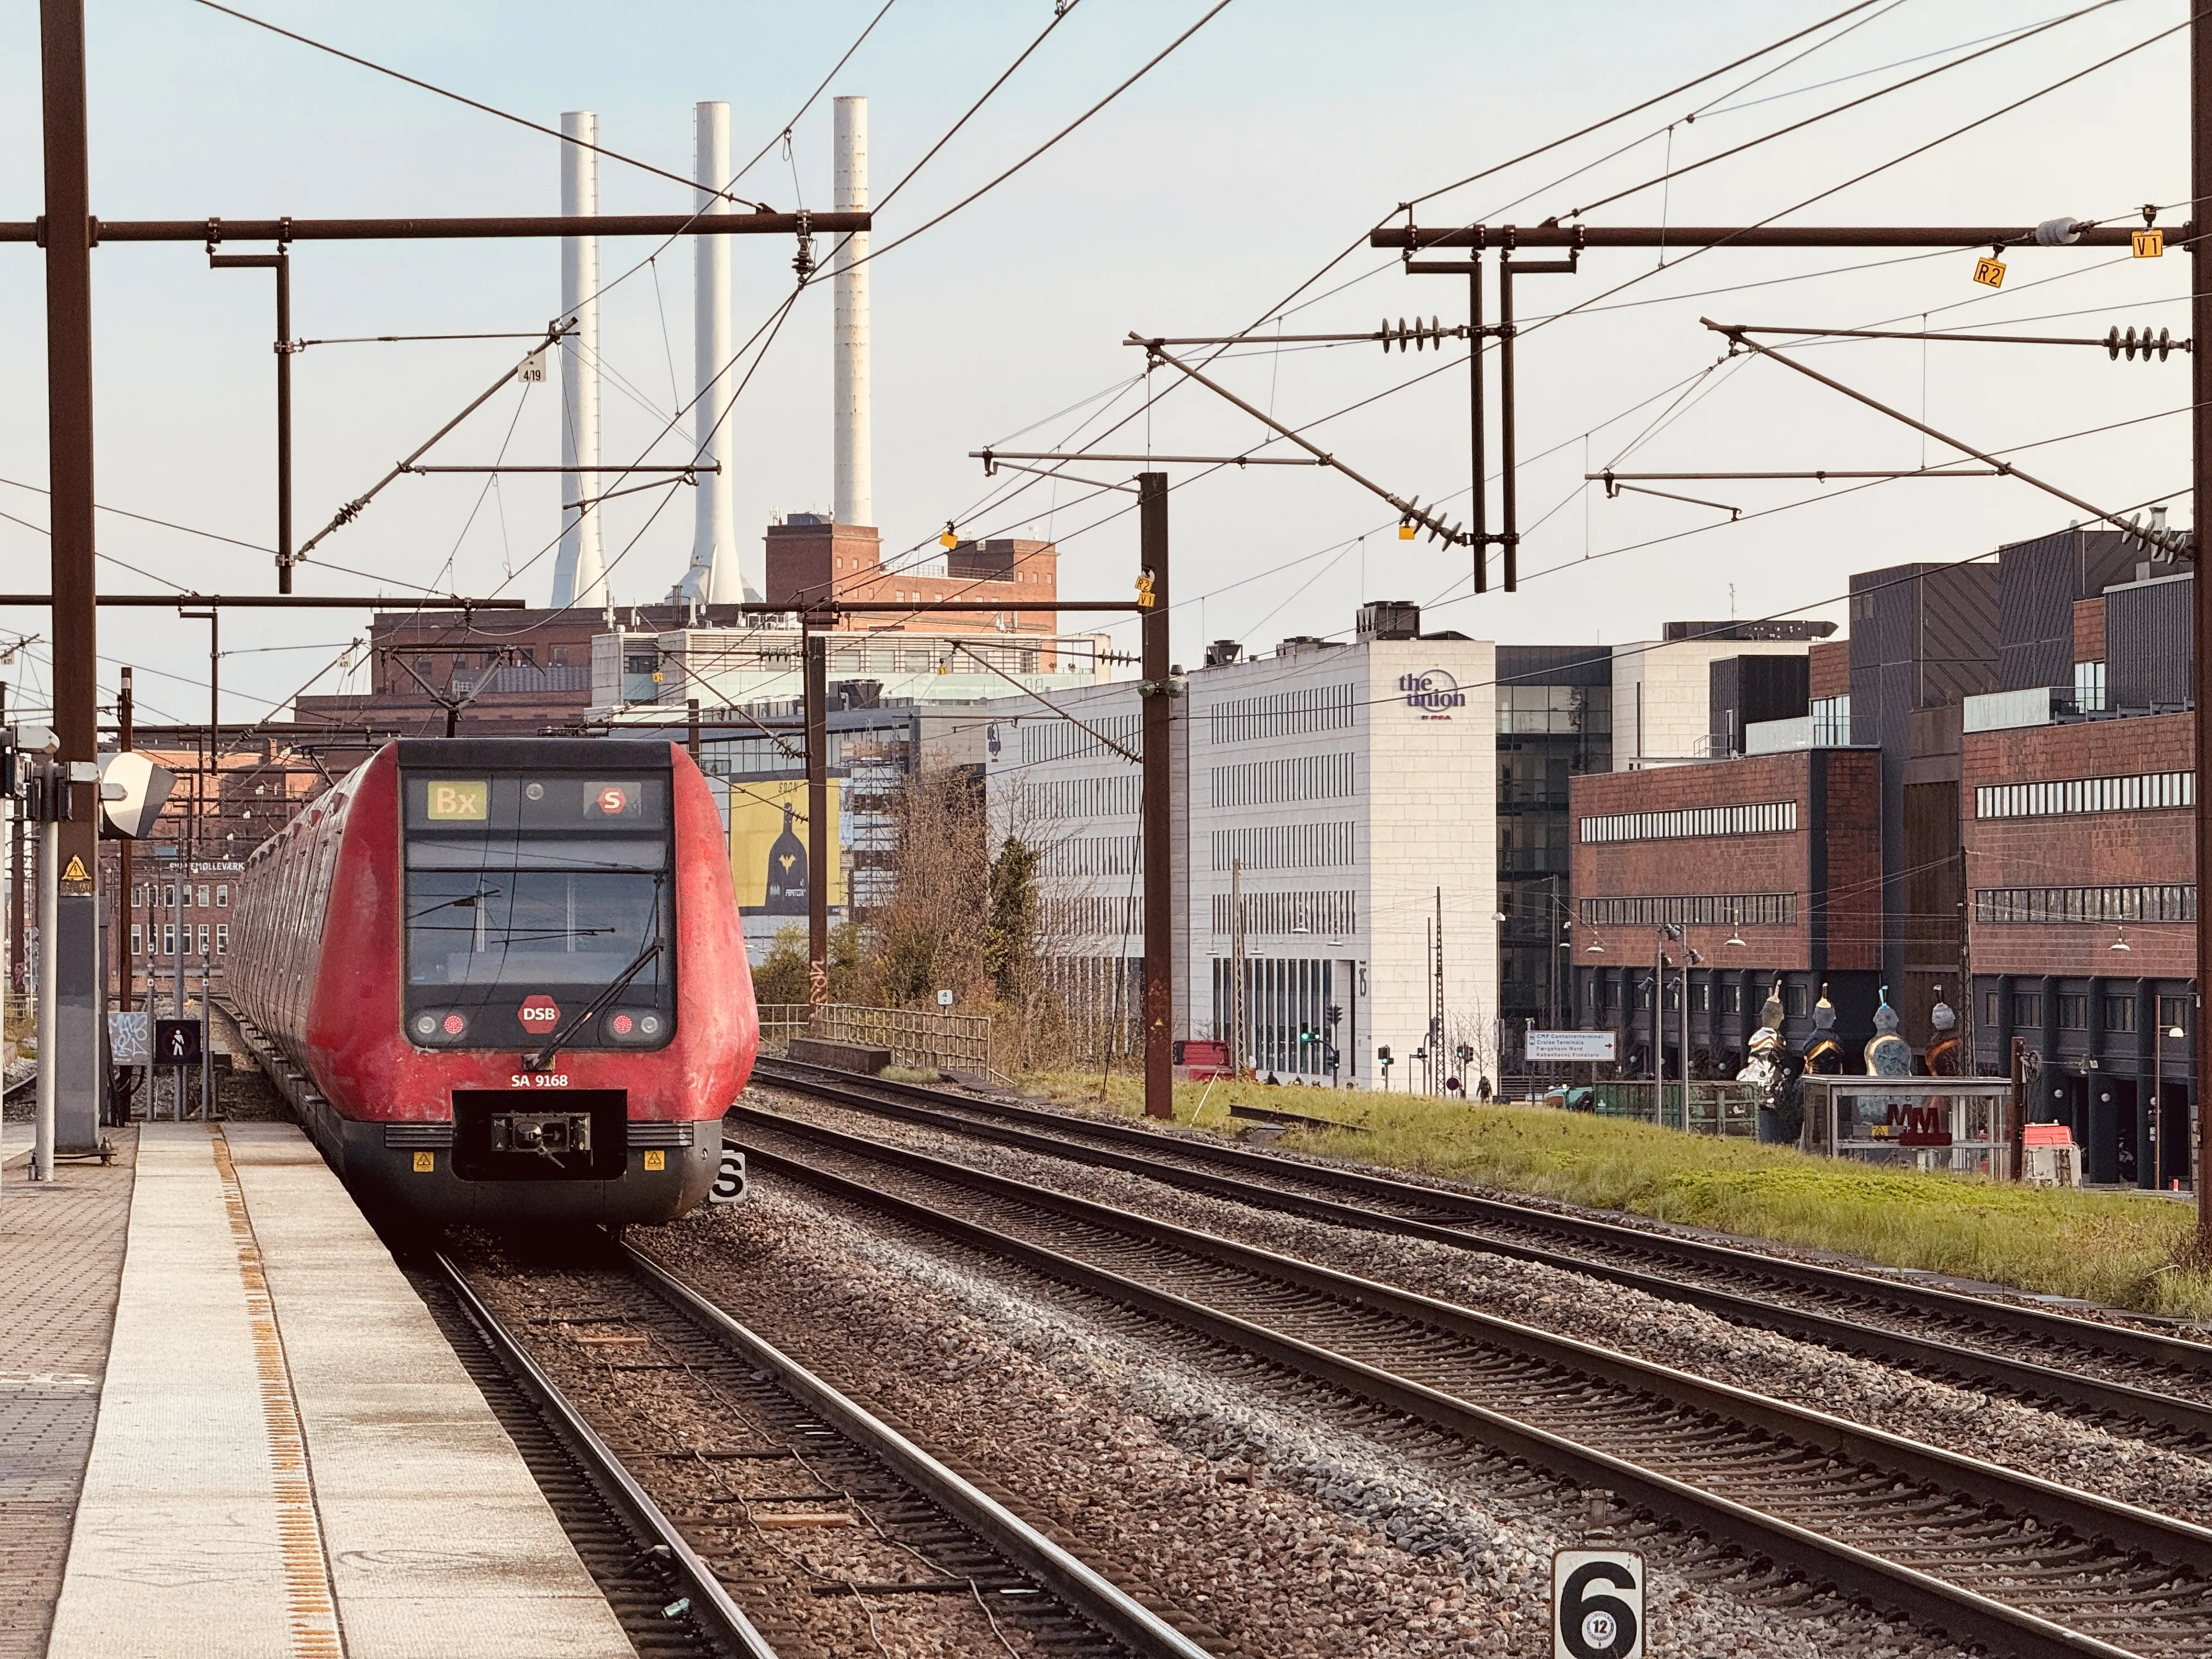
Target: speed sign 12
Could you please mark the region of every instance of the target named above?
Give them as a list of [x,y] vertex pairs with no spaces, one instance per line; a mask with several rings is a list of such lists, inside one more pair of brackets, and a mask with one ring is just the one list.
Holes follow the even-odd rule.
[[1554,1553],[1553,1578],[1553,1659],[1641,1659],[1644,1652],[1644,1559],[1638,1552],[1576,1548]]

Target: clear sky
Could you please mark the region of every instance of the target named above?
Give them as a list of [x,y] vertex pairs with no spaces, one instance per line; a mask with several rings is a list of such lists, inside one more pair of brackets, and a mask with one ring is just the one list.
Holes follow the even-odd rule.
[[[1080,425],[1143,366],[1125,333],[1201,334],[1248,328],[1403,202],[1504,161],[1840,11],[1847,2],[1371,5],[1237,0],[1118,100],[1012,180],[873,266],[876,502],[887,552],[928,553],[938,528],[1059,538],[1065,594],[1119,598],[1134,574],[1135,528],[1073,486],[985,481],[969,449],[1087,439],[1142,406],[1142,386]],[[1747,509],[1740,524],[1708,507],[1584,488],[1586,466],[1721,470],[1917,466],[1922,438],[1767,363],[1729,364],[1699,320],[1944,329],[2040,318],[2026,332],[2100,335],[2113,324],[2186,330],[2187,258],[2022,248],[1996,293],[1971,282],[1973,254],[1846,252],[1588,254],[1579,275],[1528,280],[1523,314],[1589,307],[1530,333],[1521,348],[1524,592],[1468,598],[1465,554],[1395,538],[1390,509],[1336,475],[1273,467],[1195,480],[1173,497],[1177,656],[1195,661],[1205,640],[1344,632],[1363,596],[1431,603],[1431,623],[1508,641],[1633,641],[1668,619],[1808,611],[1833,619],[1849,573],[1912,559],[1960,559],[2066,524],[2073,511],[2010,480],[1894,483],[1854,493],[1779,483],[1681,485],[1683,493]],[[688,174],[694,100],[729,100],[737,153],[769,152],[743,186],[782,208],[830,201],[830,96],[866,95],[879,195],[1051,19],[1051,0],[899,0],[781,146],[773,141],[883,0],[610,5],[241,0],[240,9],[551,125],[564,109],[596,110],[605,145]],[[106,218],[554,212],[558,143],[179,0],[91,0],[93,204]],[[271,317],[265,274],[209,271],[200,246],[107,246],[94,254],[99,495],[104,503],[264,545],[273,535]],[[2043,0],[1877,0],[1820,35],[1420,208],[1422,222],[1537,222],[1917,75],[2073,9]],[[2185,30],[1793,215],[1796,223],[2033,222],[2063,215],[2118,221],[2186,193]],[[2115,0],[2014,46],[1588,215],[1590,224],[1754,222],[2184,22],[2182,0]],[[2186,360],[2145,367],[2082,349],[1865,342],[1812,349],[1822,369],[1983,447],[2033,444],[2185,404]],[[520,342],[313,347],[296,358],[297,522],[303,538],[492,380]],[[301,590],[355,592],[410,581],[545,600],[558,519],[554,480],[405,479],[328,544]],[[294,331],[302,337],[532,330],[559,306],[556,243],[296,245]],[[1240,355],[1224,378],[1293,424],[1376,398],[1314,435],[1401,495],[1447,499],[1468,487],[1466,368],[1363,346]],[[882,216],[878,246],[947,207],[1049,136],[1201,16],[1212,0],[1080,0],[1059,30]],[[830,292],[804,295],[738,408],[739,534],[830,499]],[[691,261],[686,246],[640,271],[605,301],[606,456],[639,457],[690,376]],[[46,473],[42,270],[34,248],[0,249],[0,512],[42,525]],[[2023,453],[2021,463],[2094,502],[2130,506],[2166,490],[2188,524],[2186,424],[2172,416]],[[239,613],[225,625],[225,719],[256,717],[331,662],[365,617]],[[1303,293],[1285,332],[1353,331],[1414,313],[1463,320],[1465,289],[1360,247]],[[266,555],[105,514],[102,536],[104,586],[254,591],[272,585]],[[205,718],[205,624],[106,611],[101,682],[132,661],[148,717]],[[41,211],[35,7],[0,14],[0,218]],[[654,495],[611,506],[606,534],[619,602],[660,599],[689,560],[689,495],[648,523]],[[1103,447],[1212,453],[1257,441],[1249,417],[1161,376],[1155,402]],[[556,392],[505,392],[447,442],[450,459],[557,460]],[[735,244],[740,337],[789,290],[787,240]],[[684,211],[684,186],[604,161],[604,211]],[[0,587],[44,587],[44,538],[0,520]],[[35,649],[9,672],[33,704],[46,683]],[[0,639],[46,628],[42,612],[0,612]],[[609,276],[653,246],[605,242]]]

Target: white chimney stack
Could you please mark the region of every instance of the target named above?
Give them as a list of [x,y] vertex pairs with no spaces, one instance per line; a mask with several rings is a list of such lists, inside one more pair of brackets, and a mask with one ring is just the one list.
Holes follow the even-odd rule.
[[[562,474],[563,502],[589,502],[599,494],[599,365],[597,292],[599,285],[596,237],[563,238],[562,260],[562,318],[574,325],[561,341],[562,437],[563,466],[586,469]],[[607,599],[599,512],[596,505],[574,509],[565,505],[550,601],[556,609],[570,605],[604,606]],[[562,215],[573,217],[597,215],[597,154],[583,145],[597,143],[596,116],[588,112],[567,112],[561,118],[564,143],[562,156]]]
[[[835,336],[833,377],[834,442],[834,521],[839,524],[873,526],[869,356],[869,270],[864,264],[870,240],[866,233],[853,233],[844,242],[834,269]],[[846,95],[835,100],[835,210],[863,211],[868,208],[866,100]]]
[[[695,390],[700,394],[693,407],[696,459],[719,469],[699,476],[696,494],[695,540],[691,565],[679,589],[683,598],[709,603],[733,603],[758,595],[758,586],[741,568],[734,525],[734,471],[736,447],[730,405],[734,377],[731,370],[732,297],[730,240],[724,235],[695,236]],[[703,214],[727,214],[732,205],[722,194],[731,183],[730,106],[724,101],[700,101],[696,106],[695,207]]]

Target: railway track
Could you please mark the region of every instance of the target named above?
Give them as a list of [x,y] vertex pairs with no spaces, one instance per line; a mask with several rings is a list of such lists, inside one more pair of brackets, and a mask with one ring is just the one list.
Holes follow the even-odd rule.
[[2201,1454],[2212,1452],[2212,1344],[1606,1222],[1164,1133],[872,1079],[860,1089],[808,1067],[763,1060],[756,1079],[857,1111],[1146,1177],[1183,1188],[1311,1219],[1414,1237],[1557,1267],[1698,1308],[1727,1320],[2087,1419],[2118,1432]]
[[1288,1257],[840,1131],[738,1106],[728,1126],[755,1165],[890,1214],[1289,1373],[1303,1389],[1370,1408],[1363,1425],[1418,1458],[1432,1455],[1439,1434],[1613,1494],[1643,1516],[1723,1544],[1800,1587],[1830,1587],[2002,1653],[2197,1656],[2212,1648],[2212,1531],[1625,1355]]
[[519,1438],[555,1500],[642,1654],[707,1653],[750,1659],[848,1652],[920,1625],[933,1652],[1012,1653],[1008,1633],[1024,1635],[1029,1648],[1079,1659],[1207,1659],[1206,1650],[857,1404],[790,1359],[644,1254],[610,1240],[526,1265],[437,1256],[434,1278],[491,1370],[511,1382],[507,1413],[525,1419]]

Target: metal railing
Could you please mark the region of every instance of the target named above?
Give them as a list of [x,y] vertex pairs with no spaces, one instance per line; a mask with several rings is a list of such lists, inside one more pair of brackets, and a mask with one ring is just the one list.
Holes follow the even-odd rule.
[[1723,1080],[1690,1082],[1686,1105],[1683,1084],[1676,1080],[1662,1085],[1644,1079],[1563,1085],[1570,1106],[1595,1110],[1598,1115],[1626,1119],[1695,1133],[1756,1139],[1760,1090],[1754,1085]]
[[805,1005],[763,1005],[759,1011],[763,1046],[787,1049],[793,1036],[891,1050],[892,1064],[907,1068],[963,1072],[994,1079],[992,1021],[988,1016],[956,1014],[932,1009],[912,1010],[828,1003],[817,1010]]

